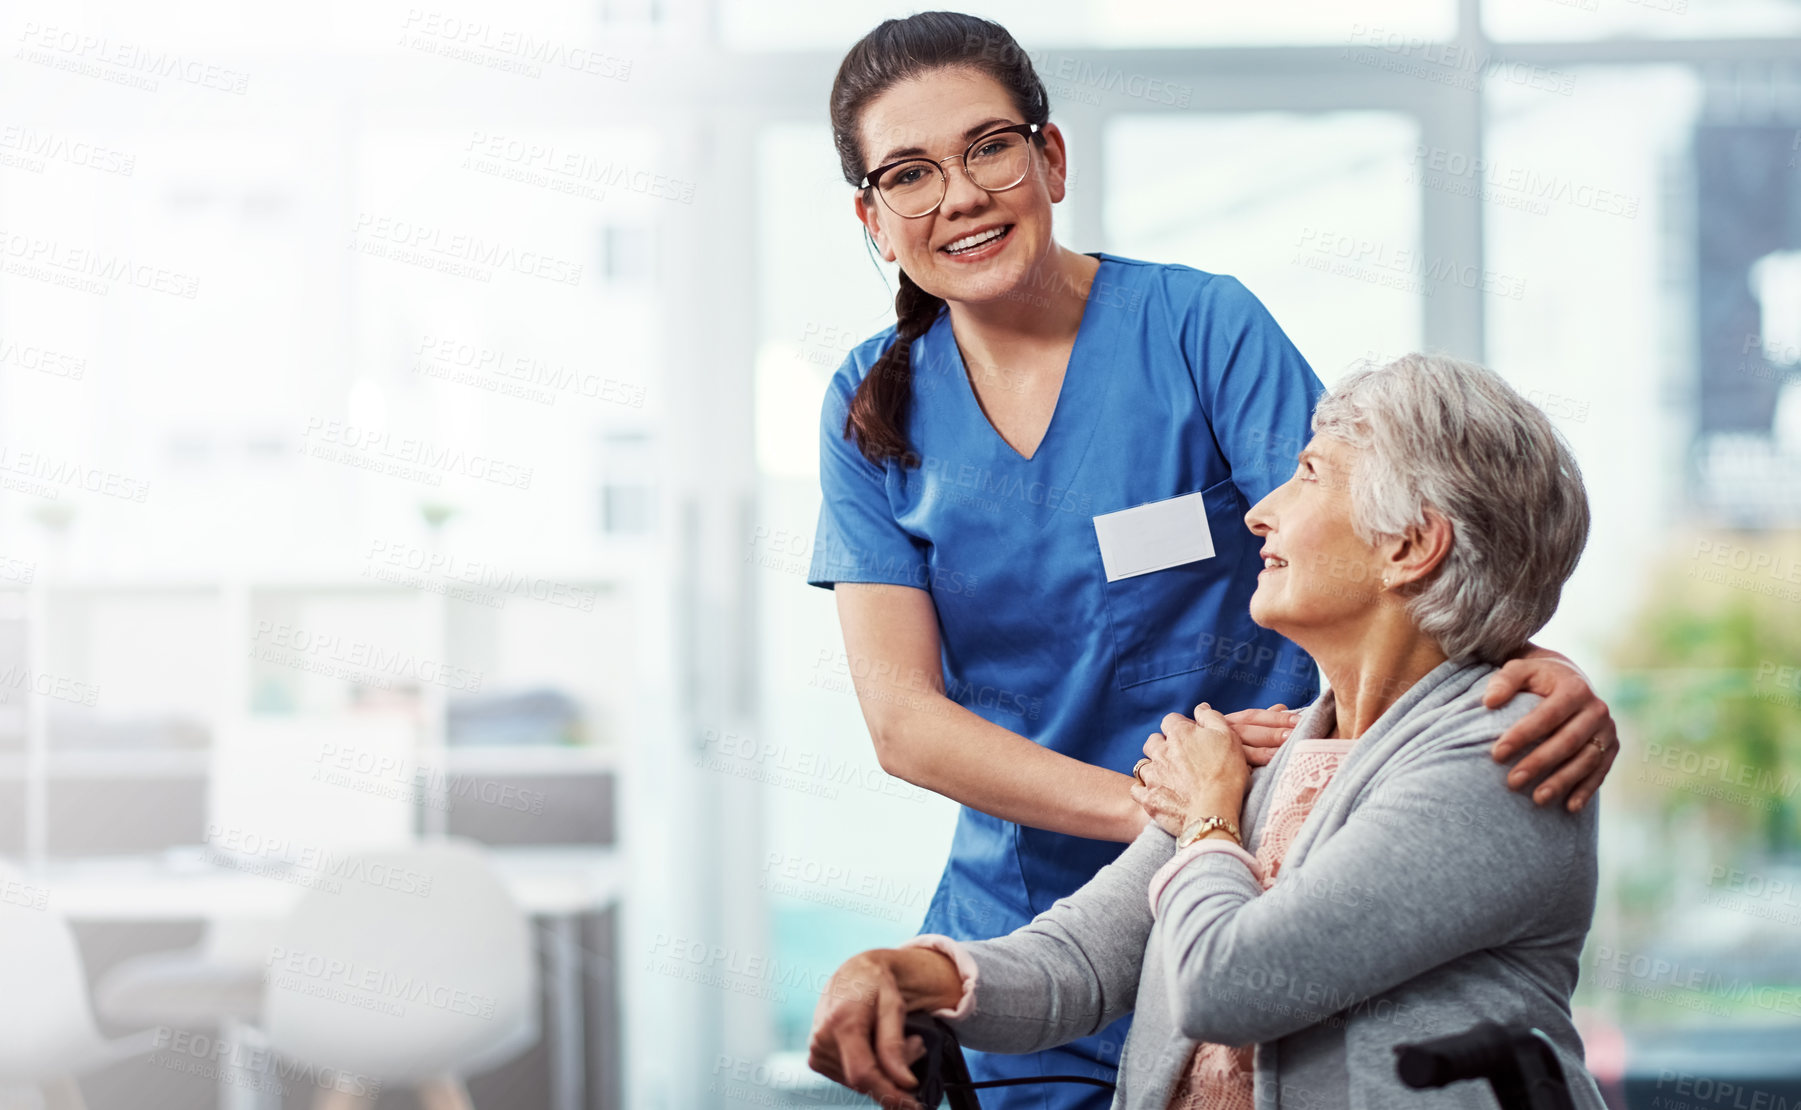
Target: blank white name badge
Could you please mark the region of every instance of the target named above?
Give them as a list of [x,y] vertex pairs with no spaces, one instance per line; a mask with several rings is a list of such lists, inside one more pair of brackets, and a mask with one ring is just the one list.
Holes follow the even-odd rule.
[[1136,506],[1093,518],[1107,580],[1111,582],[1213,557],[1215,553],[1202,495],[1198,492]]

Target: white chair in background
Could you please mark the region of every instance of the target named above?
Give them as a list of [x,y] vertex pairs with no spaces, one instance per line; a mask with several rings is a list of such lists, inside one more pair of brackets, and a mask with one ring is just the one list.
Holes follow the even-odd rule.
[[468,1110],[472,1105],[462,1080],[507,1062],[538,1040],[538,973],[530,923],[474,843],[454,839],[434,842],[407,851],[360,853],[340,889],[310,891],[285,922],[269,962],[262,1027],[270,1048],[293,1062],[341,1074],[347,1081],[320,1090],[316,1108],[374,1105],[365,1091],[412,1085],[430,1110]]
[[200,943],[194,948],[151,953],[122,960],[99,979],[95,992],[96,1007],[109,1021],[200,1029],[224,1021],[254,1021],[261,1013],[263,966],[280,923],[275,922],[219,920],[209,923]]
[[[414,805],[410,792],[418,732],[414,718],[401,712],[244,716],[221,725],[211,751],[207,801],[208,847],[225,865],[278,873],[284,864],[335,855],[346,848],[403,847],[414,842]],[[96,1006],[109,1020],[186,1029],[212,1029],[234,1045],[255,1046],[258,1038],[251,1026],[261,1014],[265,963],[280,922],[215,920],[195,948],[151,953],[122,961],[102,977],[96,988]],[[243,1110],[260,1105],[254,1088],[222,1066],[219,1078],[220,1110]],[[261,850],[273,844],[286,846],[279,854]],[[303,869],[291,878],[310,879]]]
[[84,1106],[76,1076],[151,1050],[157,1042],[155,1029],[114,1040],[99,1031],[90,1005],[83,963],[69,922],[45,905],[44,892],[14,873],[0,871],[0,1088],[34,1086],[41,1090],[45,1106],[53,1110],[80,1110]]

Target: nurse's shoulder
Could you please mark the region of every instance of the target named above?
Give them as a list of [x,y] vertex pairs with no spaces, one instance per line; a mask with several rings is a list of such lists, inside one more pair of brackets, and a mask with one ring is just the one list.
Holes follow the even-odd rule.
[[875,365],[893,344],[898,334],[898,324],[890,324],[848,350],[839,366],[833,374],[824,395],[821,414],[822,426],[842,433],[852,397]]
[[1097,286],[1091,293],[1117,301],[1124,299],[1128,308],[1135,294],[1141,298],[1149,311],[1163,315],[1172,322],[1187,319],[1205,320],[1210,327],[1226,327],[1232,330],[1277,325],[1264,305],[1237,277],[1178,263],[1154,262],[1109,255],[1105,256],[1120,265],[1117,290]]
[[1121,272],[1136,278],[1144,290],[1148,313],[1143,325],[1171,336],[1200,383],[1214,380],[1234,366],[1248,367],[1267,384],[1288,383],[1307,399],[1303,409],[1310,415],[1312,398],[1323,389],[1306,361],[1262,301],[1235,276],[1207,271],[1179,263],[1152,263],[1120,259],[1128,265]]
[[846,356],[834,375],[833,384],[835,388],[841,384],[853,391],[867,375],[871,368],[894,342],[898,333],[898,324],[891,324],[862,341],[847,351]]

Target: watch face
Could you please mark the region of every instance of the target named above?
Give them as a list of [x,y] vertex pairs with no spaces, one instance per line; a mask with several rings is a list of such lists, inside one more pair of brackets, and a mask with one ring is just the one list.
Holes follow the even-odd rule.
[[1215,817],[1200,820],[1183,831],[1177,842],[1177,848],[1185,848],[1195,843],[1215,829],[1222,829],[1231,834],[1235,842],[1239,841],[1237,831],[1231,824],[1223,819]]

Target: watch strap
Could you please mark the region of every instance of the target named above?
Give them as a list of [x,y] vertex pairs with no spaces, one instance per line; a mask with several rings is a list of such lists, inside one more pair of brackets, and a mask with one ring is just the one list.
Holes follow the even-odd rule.
[[1214,829],[1222,829],[1230,835],[1233,841],[1243,847],[1240,831],[1236,823],[1227,818],[1215,815],[1197,819],[1184,827],[1175,844],[1178,850],[1188,847]]

